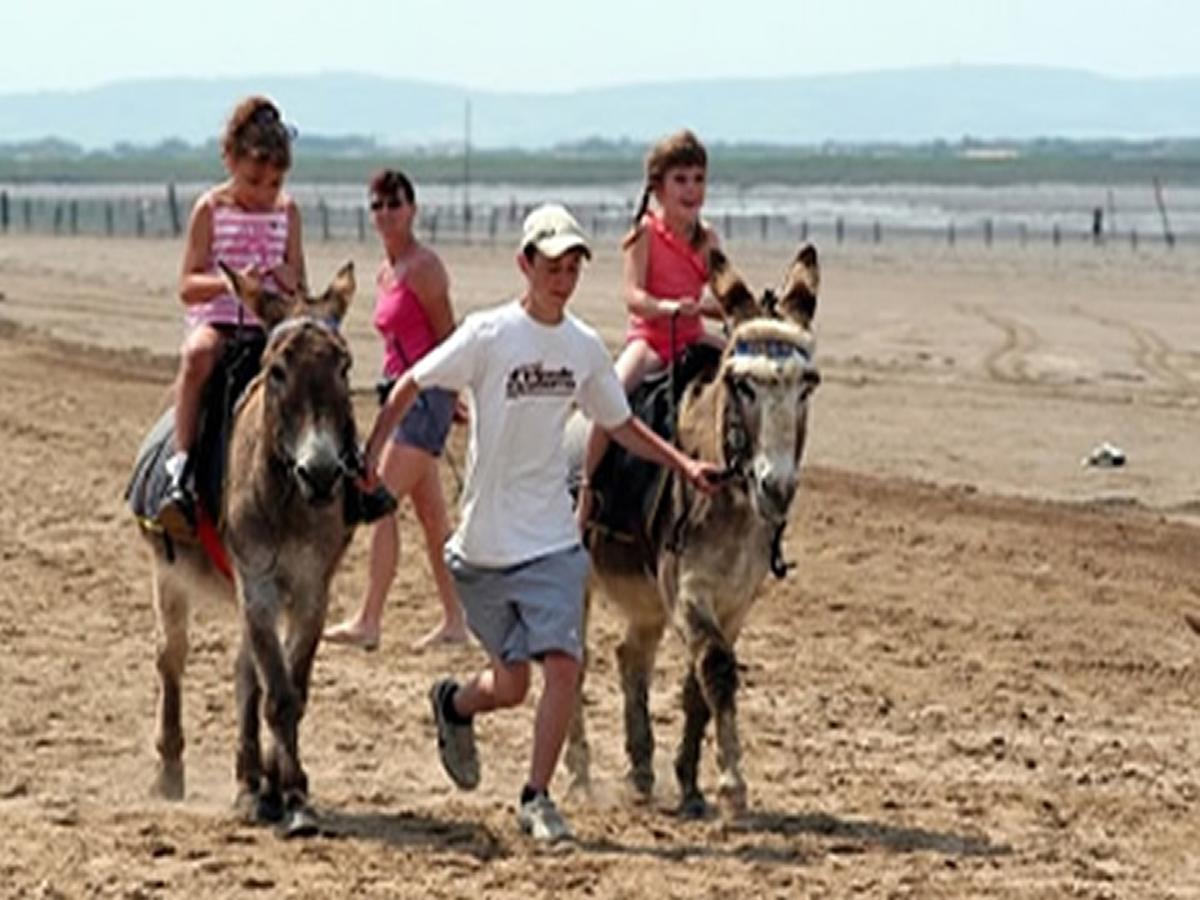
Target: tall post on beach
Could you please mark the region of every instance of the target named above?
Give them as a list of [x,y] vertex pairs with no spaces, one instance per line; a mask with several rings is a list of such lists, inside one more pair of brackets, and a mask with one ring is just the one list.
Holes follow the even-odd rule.
[[470,165],[471,161],[471,104],[469,98],[465,100],[464,127],[463,170],[463,221],[464,241],[470,244],[471,220],[470,187],[471,177]]
[[24,230],[28,232],[32,231],[33,213],[33,206],[31,198],[25,197],[22,203],[22,214],[24,226]]
[[843,218],[840,215],[835,222],[835,236],[837,244],[841,245],[844,241],[845,235],[845,223]]
[[956,227],[955,223],[952,219],[948,224],[947,229],[947,244],[951,247],[955,246],[956,242]]
[[882,229],[880,221],[876,219],[873,223],[872,236],[874,244],[880,244],[882,240]]
[[321,226],[322,239],[327,242],[330,238],[330,223],[329,208],[324,199],[318,200],[318,210]]
[[114,209],[112,201],[105,202],[105,232],[107,237],[112,237],[115,230],[115,218]]
[[9,201],[9,196],[6,190],[0,193],[0,232],[7,233],[9,229],[9,218],[10,214]]
[[994,235],[994,226],[992,218],[986,218],[983,223],[983,237],[985,246],[990,247],[992,246]]
[[357,236],[360,243],[365,241],[366,237],[366,211],[361,205],[356,208],[356,222]]
[[1160,179],[1156,175],[1153,180],[1154,190],[1156,203],[1159,211],[1162,225],[1165,243],[1168,248],[1173,248],[1175,241],[1175,236],[1170,227]]
[[169,182],[166,190],[168,210],[170,221],[172,236],[178,238],[182,233],[182,226],[175,185],[173,182]]
[[1061,243],[1061,231],[1060,226],[1056,221],[1052,228],[1052,232],[1051,236],[1053,245],[1057,248]]

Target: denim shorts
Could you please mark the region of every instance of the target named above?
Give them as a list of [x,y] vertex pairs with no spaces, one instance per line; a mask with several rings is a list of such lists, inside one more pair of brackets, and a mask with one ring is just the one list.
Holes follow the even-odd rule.
[[424,451],[435,457],[441,455],[453,418],[456,401],[456,394],[439,388],[430,388],[421,391],[416,400],[395,431],[393,437],[395,441]]
[[582,640],[584,593],[590,566],[590,556],[580,545],[501,569],[481,568],[468,563],[447,547],[444,556],[469,626],[489,655],[507,665],[532,659],[540,661],[547,652],[560,652],[582,661],[584,650]]

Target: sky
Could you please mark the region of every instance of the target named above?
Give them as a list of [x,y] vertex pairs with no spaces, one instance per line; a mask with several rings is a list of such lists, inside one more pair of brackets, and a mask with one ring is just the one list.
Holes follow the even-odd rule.
[[205,77],[352,71],[501,91],[559,92],[620,84],[735,76],[762,77],[840,73],[951,64],[1008,64],[1054,66],[1130,78],[1200,74],[1195,36],[1200,35],[1200,3],[1195,0],[801,0],[590,0],[324,0],[192,0],[0,0],[0,94],[86,89],[115,81],[161,77]]

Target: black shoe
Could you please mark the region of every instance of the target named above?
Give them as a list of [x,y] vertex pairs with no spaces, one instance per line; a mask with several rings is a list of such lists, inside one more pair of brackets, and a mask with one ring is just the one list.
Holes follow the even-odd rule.
[[157,514],[157,522],[171,538],[186,540],[195,536],[196,520],[196,503],[194,495],[185,485],[177,483],[172,485],[160,504]]
[[394,513],[398,507],[398,502],[382,484],[367,494],[355,485],[351,485],[346,493],[345,518],[348,525],[368,524]]

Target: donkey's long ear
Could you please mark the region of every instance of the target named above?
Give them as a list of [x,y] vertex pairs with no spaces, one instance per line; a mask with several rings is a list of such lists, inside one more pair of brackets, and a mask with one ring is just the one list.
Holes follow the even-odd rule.
[[340,324],[347,311],[356,289],[353,261],[347,261],[337,272],[322,295],[309,301],[311,314],[331,319]]
[[291,313],[294,302],[291,297],[286,297],[265,288],[262,278],[249,269],[240,272],[233,269],[223,262],[218,262],[219,267],[229,284],[232,291],[263,325],[268,331]]
[[806,243],[801,246],[791,267],[781,292],[778,309],[782,316],[795,322],[808,329],[815,315],[820,279],[820,271],[817,250],[811,243]]
[[723,252],[717,248],[712,248],[709,252],[709,282],[711,290],[719,302],[727,318],[731,319],[735,324],[762,314],[761,308],[739,273],[730,264]]

